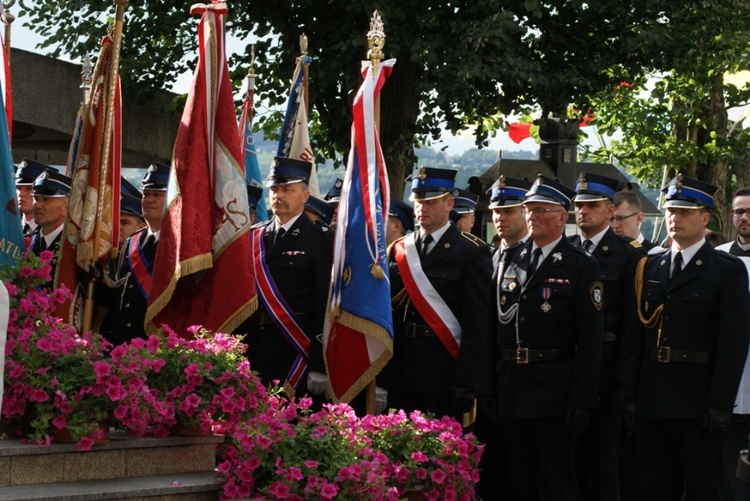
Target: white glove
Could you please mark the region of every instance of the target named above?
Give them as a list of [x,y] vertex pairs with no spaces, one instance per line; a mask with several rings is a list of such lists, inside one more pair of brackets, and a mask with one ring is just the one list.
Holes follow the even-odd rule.
[[322,394],[327,390],[328,386],[328,379],[326,374],[318,372],[311,371],[308,375],[307,382],[308,390],[313,394]]
[[387,397],[388,393],[386,389],[376,386],[375,391],[375,414],[377,415],[382,413],[386,409],[387,403]]

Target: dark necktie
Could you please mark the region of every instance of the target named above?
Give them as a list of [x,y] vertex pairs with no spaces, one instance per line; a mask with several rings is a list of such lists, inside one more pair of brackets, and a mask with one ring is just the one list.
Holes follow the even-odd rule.
[[154,246],[155,242],[155,236],[152,234],[147,234],[147,235],[142,248],[143,252],[146,253]]
[[40,245],[39,243],[40,251],[48,250],[47,249],[47,243],[45,237],[40,233],[39,232]]
[[428,254],[428,250],[430,245],[433,241],[434,239],[431,234],[427,234],[422,241],[421,256],[424,257]]
[[537,248],[532,255],[527,275],[529,276],[533,275],[537,268],[539,264],[541,258],[542,252],[542,248]]
[[283,228],[279,228],[276,232],[274,243],[274,247],[276,246],[286,233],[286,230],[282,227]]
[[673,262],[673,266],[671,276],[671,282],[674,283],[677,278],[682,270],[683,262],[683,258],[681,252],[677,252],[674,258]]
[[583,242],[583,248],[590,254],[593,252],[594,248],[593,242],[591,240],[587,239]]

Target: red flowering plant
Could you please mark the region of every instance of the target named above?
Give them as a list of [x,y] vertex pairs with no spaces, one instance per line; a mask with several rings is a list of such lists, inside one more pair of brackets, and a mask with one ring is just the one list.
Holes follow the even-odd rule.
[[101,377],[100,366],[104,359],[102,340],[91,333],[79,335],[74,327],[64,323],[53,315],[56,306],[65,301],[70,292],[63,287],[51,292],[46,286],[50,280],[52,252],[45,251],[38,257],[31,253],[23,254],[14,267],[2,269],[3,280],[10,296],[10,311],[6,347],[5,374],[5,389],[3,397],[2,415],[6,425],[18,434],[36,443],[50,443],[55,429],[67,429],[80,450],[88,450],[93,444],[92,433],[106,433],[98,425],[109,417],[112,409],[113,386]]
[[386,415],[369,415],[362,418],[359,425],[362,440],[366,442],[371,449],[379,451],[389,459],[394,472],[388,484],[397,487],[401,495],[408,490],[421,490],[426,500],[469,500],[475,498],[475,485],[479,479],[479,462],[484,448],[473,434],[464,434],[461,425],[452,418],[433,419],[414,410],[408,417],[403,411],[393,412]]
[[166,326],[146,339],[136,339],[111,351],[113,373],[129,379],[133,390],[113,409],[116,420],[135,435],[153,434],[157,436],[165,436],[177,426],[198,428],[203,433],[223,433],[259,412],[266,402],[265,390],[256,375],[252,373],[244,353],[245,347],[239,336],[210,332],[197,325],[189,329],[187,339],[182,337]]
[[310,400],[289,401],[279,396],[272,396],[267,410],[231,433],[231,443],[223,452],[218,471],[225,479],[223,498],[252,497],[267,499],[395,500],[403,498],[407,490],[420,490],[427,499],[474,499],[474,484],[478,479],[478,464],[482,449],[472,435],[464,435],[460,425],[451,419],[435,420],[414,412],[409,418],[403,412],[358,418],[347,404],[325,405],[322,411],[315,413],[309,411]]

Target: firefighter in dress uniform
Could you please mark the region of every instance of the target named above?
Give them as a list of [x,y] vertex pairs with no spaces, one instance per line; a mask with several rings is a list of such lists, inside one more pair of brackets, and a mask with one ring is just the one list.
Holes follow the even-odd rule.
[[639,473],[643,499],[702,501],[718,500],[721,477],[721,435],[729,423],[748,350],[747,327],[750,323],[748,277],[744,264],[734,256],[717,250],[705,240],[704,233],[714,201],[715,186],[678,174],[665,189],[666,226],[672,241],[671,247],[642,259],[636,271],[636,304],[638,317],[627,340],[627,377],[625,381],[625,397],[634,401]]
[[495,374],[497,385],[496,411],[499,416],[504,458],[507,469],[507,483],[503,499],[518,500],[550,499],[576,500],[576,481],[573,456],[576,437],[583,431],[596,404],[602,337],[602,308],[603,291],[598,264],[595,259],[569,242],[563,235],[574,191],[553,180],[540,175],[524,199],[524,209],[530,238],[517,252],[503,272],[499,293]]
[[411,176],[415,215],[420,228],[391,245],[389,249],[389,263],[394,321],[394,354],[389,366],[388,407],[409,411],[418,410],[463,420],[464,414],[472,409],[480,377],[479,364],[484,338],[487,334],[487,316],[490,292],[491,264],[489,247],[477,237],[459,230],[448,221],[453,204],[455,170],[421,167],[418,173]]

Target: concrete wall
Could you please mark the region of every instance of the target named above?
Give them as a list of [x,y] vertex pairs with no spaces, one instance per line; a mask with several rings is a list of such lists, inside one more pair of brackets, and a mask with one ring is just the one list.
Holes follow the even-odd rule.
[[[19,49],[11,49],[11,61],[13,104],[13,131],[12,150],[14,162],[19,163],[23,157],[35,159],[49,164],[64,165],[66,160],[76,116],[82,102],[81,77],[81,65],[66,62]],[[123,93],[123,167],[146,167],[153,161],[170,162],[182,109],[172,112],[165,111],[168,104],[177,94],[162,91],[150,103],[138,104],[134,96]]]

